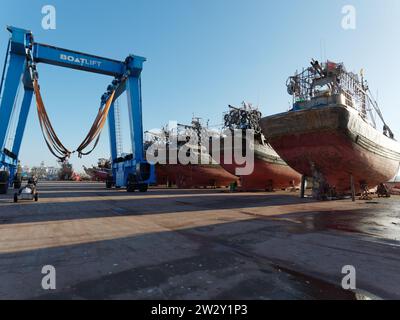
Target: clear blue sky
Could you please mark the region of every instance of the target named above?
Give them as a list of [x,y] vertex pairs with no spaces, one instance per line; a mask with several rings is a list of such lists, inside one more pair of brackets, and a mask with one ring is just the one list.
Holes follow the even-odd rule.
[[[290,99],[286,92],[285,81],[295,70],[308,64],[310,59],[323,56],[332,60],[345,62],[347,68],[357,72],[363,67],[373,93],[379,90],[379,102],[386,118],[396,135],[400,135],[398,86],[400,69],[400,0],[325,1],[317,0],[282,0],[278,1],[256,0],[205,0],[57,1],[16,0],[2,1],[0,13],[0,61],[3,61],[8,37],[5,25],[12,25],[33,30],[36,41],[122,60],[130,53],[147,57],[142,79],[144,129],[158,128],[171,120],[189,122],[193,114],[210,120],[210,124],[222,123],[222,114],[229,104],[238,104],[243,100],[259,104],[264,116],[287,110]],[[73,149],[82,141],[96,114],[100,97],[110,80],[108,77],[44,65],[39,65],[40,81],[47,109],[57,132],[68,147]],[[43,159],[47,165],[56,163],[43,142],[37,119],[36,106],[32,104],[20,157],[23,164],[36,165]],[[108,133],[105,129],[98,150],[91,156],[83,159],[71,158],[76,170],[80,171],[82,165],[96,163],[97,157],[109,157]],[[41,7],[47,4],[55,5],[57,12],[57,29],[45,31],[41,26]],[[341,29],[342,6],[351,3],[357,10],[357,30]],[[123,123],[125,151],[129,151],[127,118],[125,112]],[[125,95],[121,105],[126,106]]]

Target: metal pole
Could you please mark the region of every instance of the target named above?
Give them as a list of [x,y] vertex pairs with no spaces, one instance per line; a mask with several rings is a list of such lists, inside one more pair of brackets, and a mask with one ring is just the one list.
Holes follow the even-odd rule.
[[352,197],[352,201],[355,202],[355,191],[354,180],[353,175],[350,175],[351,191]]
[[143,139],[142,106],[140,87],[140,76],[130,76],[127,81],[128,108],[129,114],[132,151],[136,163],[140,163],[144,160]]
[[3,85],[4,82],[6,69],[9,56],[10,47],[11,43],[11,38],[8,43],[7,49],[5,57],[4,65],[3,68],[2,75],[0,83],[0,96],[1,96]]
[[21,82],[21,78],[24,71],[25,60],[25,56],[20,55],[16,54],[11,54],[10,57],[8,70],[7,70],[3,89],[2,98],[0,104],[0,152],[2,152],[5,146],[7,133],[9,126],[12,113],[13,110],[18,89]]
[[110,108],[108,116],[109,138],[110,142],[110,150],[112,162],[114,162],[118,156],[117,149],[116,133],[115,112],[115,102],[113,102],[110,107]]
[[306,181],[306,176],[304,175],[302,175],[301,182],[301,189],[300,196],[301,198],[305,198]]
[[18,158],[19,154],[21,145],[25,129],[28,116],[32,99],[33,95],[33,90],[27,89],[25,88],[24,96],[21,107],[19,115],[19,118],[17,128],[15,133],[15,137],[12,149],[12,151]]

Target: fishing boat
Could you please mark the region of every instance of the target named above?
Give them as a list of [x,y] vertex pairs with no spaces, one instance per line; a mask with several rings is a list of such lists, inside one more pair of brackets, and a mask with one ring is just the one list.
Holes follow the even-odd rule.
[[[233,183],[237,182],[238,178],[225,170],[217,162],[212,159],[207,150],[201,143],[201,136],[205,131],[201,123],[199,118],[193,118],[191,125],[178,124],[178,128],[184,129],[174,131],[169,129],[163,128],[161,134],[146,132],[147,133],[153,135],[153,142],[147,146],[146,151],[152,146],[151,154],[155,155],[158,159],[155,165],[156,169],[157,183],[160,185],[165,184],[169,186],[175,185],[179,188],[219,187],[226,187]],[[182,155],[185,160],[182,162]]]
[[[324,198],[330,195],[340,195],[349,193],[366,192],[380,184],[393,178],[398,172],[400,165],[400,145],[395,139],[393,133],[385,121],[377,103],[374,99],[362,72],[358,75],[347,71],[343,63],[336,63],[329,61],[321,63],[312,59],[311,66],[290,77],[287,82],[287,91],[293,98],[292,108],[287,112],[263,118],[260,123],[263,132],[267,140],[280,156],[294,169],[304,176],[313,179],[313,196],[317,198]],[[378,130],[378,121],[383,127],[382,131]]]
[[[229,104],[229,111],[224,116],[224,127],[220,139],[219,157],[221,166],[230,173],[236,175],[240,178],[239,187],[241,191],[254,191],[259,190],[272,191],[278,189],[294,188],[300,183],[301,175],[287,165],[268,143],[261,131],[259,124],[262,115],[258,108],[254,107],[249,103],[243,102],[241,107],[235,107]],[[253,169],[249,174],[238,174],[238,168],[246,167],[247,163],[240,163],[235,155],[241,155],[243,154],[247,160],[254,162]],[[252,136],[251,140],[246,141],[246,130],[250,130]],[[253,157],[247,157],[246,152],[253,152]],[[213,144],[211,144],[211,155],[213,150]],[[226,139],[227,135],[231,140]],[[239,131],[240,134],[234,134]]]
[[112,175],[111,165],[111,161],[108,159],[101,158],[97,160],[99,161],[98,162],[97,166],[93,166],[90,168],[83,166],[83,168],[86,174],[90,176],[91,180],[96,181],[106,181],[110,175]]

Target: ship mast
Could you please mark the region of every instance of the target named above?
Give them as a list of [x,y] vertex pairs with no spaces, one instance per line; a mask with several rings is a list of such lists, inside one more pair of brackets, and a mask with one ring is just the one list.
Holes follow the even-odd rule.
[[[191,125],[182,124],[178,123],[177,125],[184,128],[188,130],[190,130],[189,133],[191,135],[190,131],[194,131],[197,137],[198,157],[198,163],[201,163],[202,149],[202,139],[203,127],[201,123],[201,118],[197,117],[193,117],[192,120]],[[186,136],[186,141],[188,142],[190,138],[190,136]]]

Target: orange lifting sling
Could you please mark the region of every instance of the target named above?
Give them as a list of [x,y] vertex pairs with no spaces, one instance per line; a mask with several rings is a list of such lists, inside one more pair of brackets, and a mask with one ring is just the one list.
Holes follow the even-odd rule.
[[[36,100],[37,109],[39,121],[44,139],[51,153],[61,161],[65,161],[73,152],[69,151],[61,142],[56,134],[47,114],[40,91],[40,88],[36,79],[34,79],[33,83]],[[90,130],[84,140],[74,152],[78,152],[79,156],[90,154],[97,146],[101,132],[105,124],[111,105],[114,100],[115,92],[114,90],[103,107],[99,109],[98,113]],[[84,152],[84,149],[88,147],[96,138],[93,148],[90,151]]]

